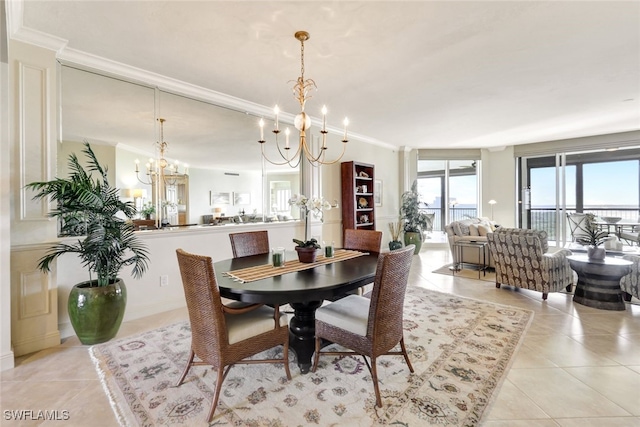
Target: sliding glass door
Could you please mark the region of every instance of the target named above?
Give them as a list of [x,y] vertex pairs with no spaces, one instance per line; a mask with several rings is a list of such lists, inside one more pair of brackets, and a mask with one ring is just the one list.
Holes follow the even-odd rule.
[[640,215],[640,149],[627,149],[627,150],[562,153],[551,156],[521,158],[519,162],[522,186],[520,195],[521,205],[520,226],[524,228],[541,229],[547,231],[550,241],[556,241],[558,246],[562,246],[571,240],[566,217],[568,213],[592,213],[599,217],[619,217],[629,221],[636,221]]
[[444,225],[456,220],[478,216],[478,160],[418,160],[418,191],[422,196],[422,200],[429,205],[424,211],[435,214],[433,227],[433,231],[444,231]]

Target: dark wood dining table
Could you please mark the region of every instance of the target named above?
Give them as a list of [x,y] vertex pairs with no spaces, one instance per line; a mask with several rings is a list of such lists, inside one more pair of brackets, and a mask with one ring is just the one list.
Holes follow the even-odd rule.
[[[296,354],[298,366],[303,374],[309,371],[315,344],[315,313],[325,300],[332,300],[344,294],[374,281],[378,254],[369,254],[333,263],[318,265],[302,271],[287,273],[273,277],[244,283],[235,280],[222,273],[249,267],[268,264],[270,260],[270,254],[265,254],[218,261],[214,263],[216,278],[222,296],[227,298],[249,303],[262,303],[276,305],[290,304],[294,311],[294,315],[289,324],[290,334],[290,347]],[[295,251],[286,251],[286,260],[292,260],[297,258]]]

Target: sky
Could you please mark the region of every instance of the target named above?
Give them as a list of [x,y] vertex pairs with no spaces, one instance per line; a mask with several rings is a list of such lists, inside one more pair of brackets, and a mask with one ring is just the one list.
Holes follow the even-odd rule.
[[[609,206],[638,206],[639,194],[639,173],[637,160],[586,164],[583,167],[584,193],[584,207]],[[555,206],[555,167],[531,169],[531,203],[533,208],[538,207]],[[567,207],[575,206],[575,190],[576,181],[575,176],[576,166],[566,166]]]

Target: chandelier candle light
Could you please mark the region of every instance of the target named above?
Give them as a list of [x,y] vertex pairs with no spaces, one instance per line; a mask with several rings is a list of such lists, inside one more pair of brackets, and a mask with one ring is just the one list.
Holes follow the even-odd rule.
[[165,154],[168,149],[168,144],[164,139],[163,126],[166,119],[162,118],[158,118],[160,125],[160,141],[155,143],[158,153],[157,158],[150,158],[148,163],[146,163],[146,178],[144,181],[139,175],[140,171],[139,165],[140,161],[136,158],[135,163],[135,168],[136,178],[143,184],[152,186],[155,195],[154,199],[156,215],[156,226],[162,224],[163,211],[161,203],[166,205],[165,194],[165,187],[175,185],[179,176],[184,176],[188,175],[188,165],[183,163],[184,173],[180,173],[179,168],[180,162],[176,161],[171,164],[165,159]]
[[293,87],[294,97],[299,101],[301,112],[294,118],[294,125],[299,132],[299,141],[295,154],[291,155],[290,136],[289,128],[284,129],[285,137],[284,147],[281,147],[278,137],[280,132],[279,125],[280,108],[276,105],[274,109],[275,119],[273,132],[275,136],[276,147],[283,161],[273,161],[268,158],[265,152],[265,142],[264,131],[265,121],[261,118],[259,122],[260,132],[260,142],[263,159],[277,166],[287,164],[293,168],[297,167],[304,156],[313,166],[331,164],[338,162],[346,151],[348,118],[344,119],[343,149],[339,157],[330,161],[325,160],[325,154],[328,149],[326,139],[327,134],[326,125],[327,106],[322,106],[322,128],[320,132],[322,136],[321,146],[315,151],[307,141],[307,131],[311,126],[311,117],[305,113],[305,105],[307,100],[311,98],[310,89],[317,87],[313,79],[304,79],[304,42],[311,38],[307,31],[297,31],[294,36],[301,44],[301,74]]

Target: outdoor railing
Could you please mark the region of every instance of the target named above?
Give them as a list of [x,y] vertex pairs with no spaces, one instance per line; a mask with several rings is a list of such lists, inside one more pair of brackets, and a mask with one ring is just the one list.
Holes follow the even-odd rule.
[[[477,217],[477,208],[449,208],[450,222],[456,221],[464,219]],[[444,209],[432,208],[423,208],[422,211],[426,213],[434,213],[435,215],[433,223],[433,231],[444,231],[444,226],[443,222],[444,214]]]
[[[556,241],[558,236],[555,219],[556,210],[553,208],[535,208],[530,210],[530,227],[528,228],[547,231],[548,236],[548,240]],[[640,210],[637,208],[608,208],[604,209],[596,208],[585,208],[584,213],[592,213],[598,217],[621,217],[623,221],[637,221],[640,215]],[[567,221],[566,226],[567,234],[566,239],[570,240],[571,238]],[[566,213],[576,213],[576,209],[567,209]]]

